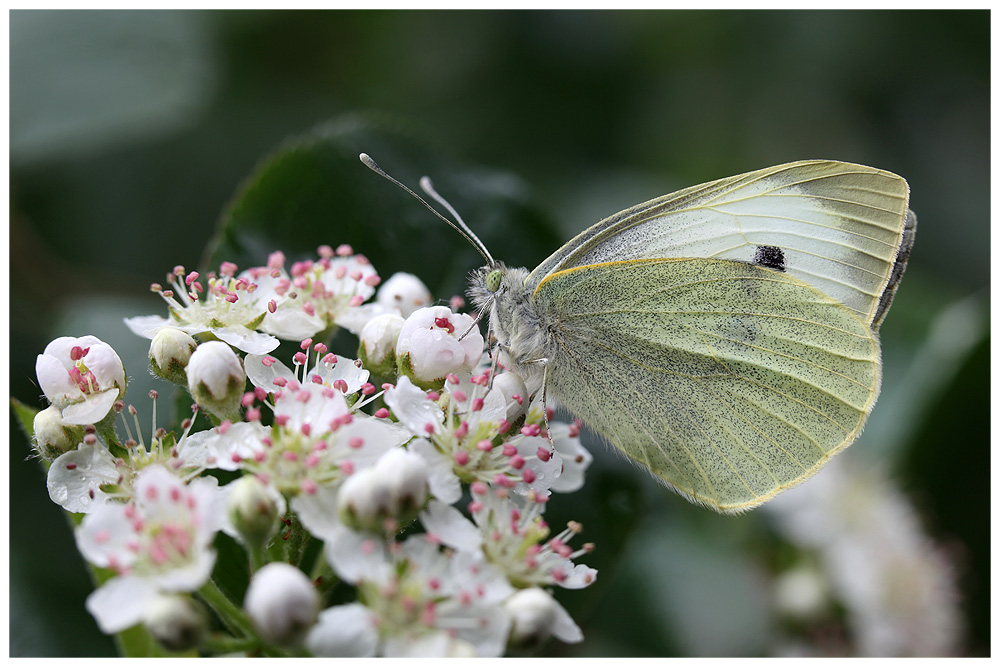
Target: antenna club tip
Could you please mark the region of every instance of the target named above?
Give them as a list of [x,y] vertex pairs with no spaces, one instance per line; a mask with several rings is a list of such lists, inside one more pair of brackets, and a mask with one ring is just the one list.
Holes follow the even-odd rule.
[[359,156],[360,161],[366,166],[373,171],[380,174],[385,175],[384,173],[374,160],[366,153],[362,152]]

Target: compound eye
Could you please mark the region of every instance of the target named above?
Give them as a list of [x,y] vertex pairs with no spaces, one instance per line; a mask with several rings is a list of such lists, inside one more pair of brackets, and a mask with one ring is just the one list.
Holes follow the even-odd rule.
[[485,283],[488,290],[493,293],[497,292],[501,284],[502,274],[500,270],[493,270],[486,276]]

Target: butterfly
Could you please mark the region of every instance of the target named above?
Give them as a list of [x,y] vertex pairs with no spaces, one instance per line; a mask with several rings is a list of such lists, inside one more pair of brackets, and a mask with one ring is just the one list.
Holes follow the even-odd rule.
[[[503,365],[579,418],[628,458],[687,499],[722,512],[747,511],[811,476],[858,437],[878,397],[881,379],[881,353],[878,332],[897,290],[915,239],[916,217],[909,207],[909,186],[903,178],[884,170],[836,161],[810,160],[780,165],[698,185],[645,202],[604,219],[567,242],[532,271],[499,263],[426,179],[421,185],[459,221],[455,227],[481,251],[488,264],[473,273],[468,296],[488,317]],[[362,162],[386,176],[370,159],[362,153]]]

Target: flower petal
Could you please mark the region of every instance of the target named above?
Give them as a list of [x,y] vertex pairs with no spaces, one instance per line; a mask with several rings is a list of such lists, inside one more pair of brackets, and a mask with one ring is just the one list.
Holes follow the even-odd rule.
[[299,308],[294,307],[290,300],[285,300],[274,313],[268,313],[261,324],[260,330],[284,340],[293,340],[298,341],[311,337],[320,332],[326,327],[320,318],[314,315],[309,315]]
[[[124,318],[124,322],[129,329],[134,333],[142,337],[152,339],[158,330],[166,326],[170,326],[171,322],[168,318],[155,315],[147,315],[128,318]],[[186,327],[181,329],[190,332]]]
[[353,603],[329,608],[320,613],[318,622],[310,631],[306,641],[306,646],[315,656],[336,657],[374,657],[379,635],[374,626],[372,614],[365,606],[358,603]]
[[101,392],[87,396],[86,400],[64,407],[62,411],[62,417],[65,422],[71,424],[83,425],[94,424],[102,420],[111,410],[120,393],[118,387],[112,387]]
[[413,434],[421,436],[426,434],[425,428],[426,424],[431,423],[436,427],[444,421],[444,413],[433,401],[429,400],[425,392],[413,384],[408,377],[403,376],[399,378],[397,385],[385,392],[384,399],[399,421],[407,427]]
[[281,388],[274,384],[274,379],[280,377],[287,381],[295,380],[293,372],[284,364],[276,358],[270,365],[263,363],[266,355],[258,354],[248,354],[244,360],[244,369],[251,382],[255,387],[259,387],[273,394]]
[[36,375],[39,385],[49,402],[60,407],[66,404],[81,400],[84,394],[79,387],[72,379],[60,358],[50,354],[37,355],[36,366]]
[[118,577],[110,580],[89,595],[86,601],[86,608],[96,620],[102,632],[109,634],[117,633],[142,621],[149,606],[158,596],[156,588],[152,582],[136,577]]
[[462,492],[461,482],[454,473],[452,460],[438,452],[430,442],[420,437],[408,446],[411,450],[423,457],[428,466],[428,482],[431,494],[444,503],[451,504],[456,502],[461,498]]
[[566,643],[580,643],[583,639],[583,633],[567,611],[558,602],[553,599],[555,617],[552,632],[556,638]]
[[114,458],[103,445],[80,444],[76,449],[66,452],[53,461],[49,469],[46,482],[50,498],[56,503],[68,511],[76,513],[89,513],[97,506],[107,502],[108,496],[99,488],[103,484],[115,484],[120,474],[114,463]]
[[256,422],[239,422],[231,425],[223,434],[217,429],[211,429],[193,434],[184,439],[178,444],[177,451],[178,456],[186,467],[202,467],[225,470],[239,470],[242,465],[241,461],[252,457],[254,453],[263,449],[262,439],[268,436],[271,428]]
[[425,510],[420,515],[420,520],[427,532],[447,545],[460,550],[477,550],[481,545],[483,540],[482,535],[478,528],[457,509],[451,505],[432,499]]
[[266,354],[281,345],[279,339],[269,334],[254,331],[240,325],[232,325],[224,328],[212,329],[213,334],[219,339],[244,352],[252,354]]
[[340,521],[335,510],[337,503],[338,486],[323,485],[318,487],[316,493],[296,495],[291,501],[291,508],[297,514],[299,519],[312,535],[328,542],[337,541],[347,529]]

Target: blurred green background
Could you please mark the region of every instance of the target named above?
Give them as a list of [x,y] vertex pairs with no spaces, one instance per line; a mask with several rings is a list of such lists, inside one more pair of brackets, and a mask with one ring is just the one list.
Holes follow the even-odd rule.
[[[882,332],[885,367],[882,396],[863,437],[842,456],[883,470],[919,513],[922,527],[946,556],[957,587],[958,655],[990,653],[989,247],[989,13],[984,11],[579,11],[111,12],[15,11],[10,14],[10,395],[42,408],[34,377],[34,358],[54,336],[94,334],[116,347],[132,380],[129,397],[148,417],[146,342],[125,329],[121,317],[165,312],[146,288],[176,264],[198,267],[225,208],[267,154],[318,127],[337,146],[327,164],[330,184],[292,179],[285,186],[326,193],[322,211],[297,211],[293,195],[281,214],[303,227],[264,230],[255,246],[221,238],[215,248],[261,259],[267,242],[279,239],[290,256],[348,239],[384,273],[415,269],[441,299],[459,293],[477,258],[450,229],[352,160],[359,143],[389,171],[411,185],[427,172],[500,259],[534,266],[574,232],[627,206],[695,183],[803,158],[829,158],[878,166],[906,177],[920,222],[911,264]],[[601,570],[597,585],[558,594],[587,636],[581,646],[549,645],[542,654],[567,656],[764,655],[781,652],[788,625],[772,612],[774,574],[797,556],[763,510],[727,518],[688,505],[590,442],[596,460],[584,491],[551,502],[549,523],[578,519],[598,549],[585,561]],[[91,586],[61,511],[47,499],[44,476],[16,425],[10,432],[10,652],[20,656],[101,656],[115,651],[82,606]],[[811,652],[851,653],[851,637],[831,642],[823,629],[844,619],[836,608],[823,628],[798,628]],[[280,210],[282,189],[261,195]]]

